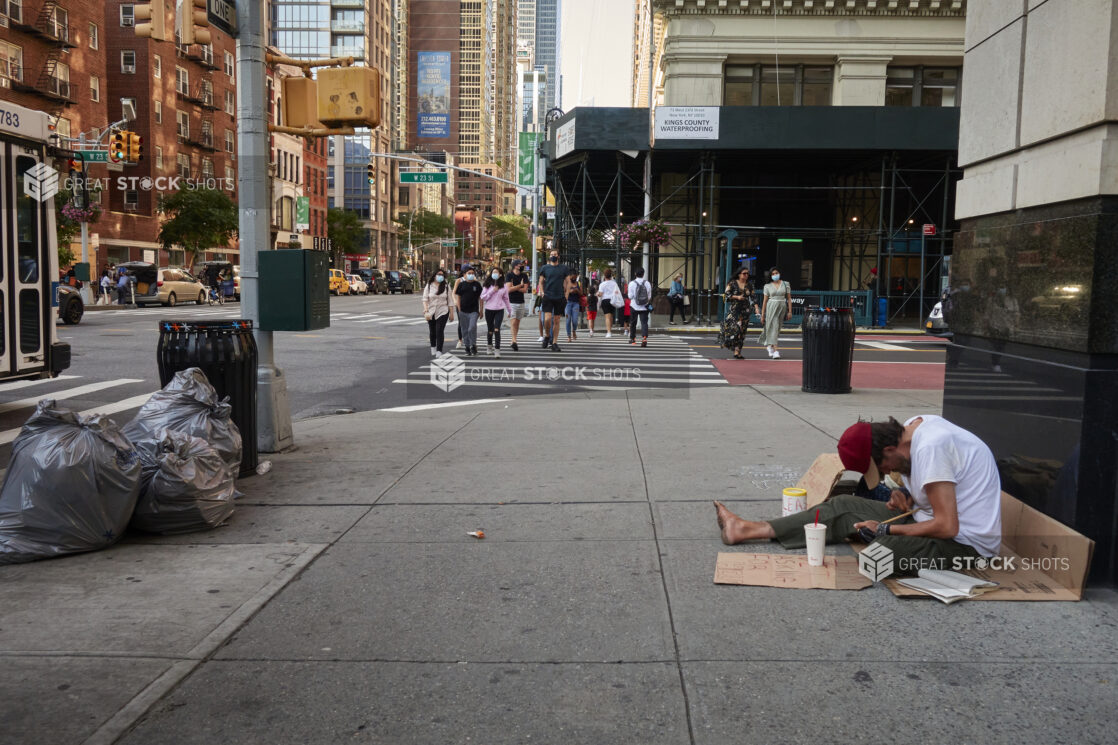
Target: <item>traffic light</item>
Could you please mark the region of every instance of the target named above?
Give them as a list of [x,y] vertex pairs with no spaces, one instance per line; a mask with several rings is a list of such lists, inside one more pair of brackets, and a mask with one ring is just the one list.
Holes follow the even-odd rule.
[[367,180],[370,185],[374,185],[376,182],[376,164],[371,162],[367,164]]
[[126,139],[124,133],[120,131],[116,131],[110,136],[109,145],[109,157],[112,162],[117,163],[126,160]]
[[320,69],[317,74],[317,118],[327,127],[357,126],[375,128],[380,125],[381,99],[381,77],[379,71],[373,68],[361,66]]
[[134,132],[129,131],[125,133],[127,135],[126,140],[126,160],[131,163],[139,163],[143,158],[143,148],[142,146],[143,138]]
[[207,0],[181,0],[182,5],[181,32],[181,41],[183,45],[200,44],[205,45],[211,43],[211,36],[207,14]]
[[159,41],[166,41],[165,11],[164,0],[154,0],[149,4],[134,5],[134,16],[136,21],[149,21],[145,23],[137,23],[134,28],[135,36],[149,38]]
[[80,176],[84,171],[84,161],[81,159],[68,159],[68,169],[71,174]]

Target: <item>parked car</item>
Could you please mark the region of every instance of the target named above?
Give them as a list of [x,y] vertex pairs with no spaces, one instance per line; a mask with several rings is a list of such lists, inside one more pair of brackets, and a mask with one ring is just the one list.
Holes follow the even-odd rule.
[[346,275],[341,269],[329,269],[329,293],[337,295],[349,294],[350,288]]
[[170,267],[160,270],[153,263],[134,261],[119,264],[117,269],[124,269],[132,278],[136,305],[161,304],[173,307],[181,302],[195,302],[200,305],[205,304],[207,293],[202,283],[184,268]]
[[76,289],[68,285],[58,285],[58,317],[62,323],[69,325],[75,325],[80,322],[84,314],[84,304],[81,299],[80,294]]
[[369,292],[373,294],[388,294],[387,282],[384,275],[380,270],[363,268],[365,269],[358,269],[358,273],[369,287]]
[[361,294],[366,295],[370,292],[368,286],[364,280],[357,274],[347,275],[347,280],[349,284],[350,288],[349,294],[356,295]]
[[412,279],[408,274],[397,271],[385,271],[388,292],[394,294],[398,292],[406,294],[411,294],[414,290],[414,285]]

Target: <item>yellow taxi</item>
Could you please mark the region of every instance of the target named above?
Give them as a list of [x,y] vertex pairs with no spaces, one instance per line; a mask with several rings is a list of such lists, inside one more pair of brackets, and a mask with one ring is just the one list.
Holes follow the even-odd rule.
[[331,294],[340,295],[346,295],[350,293],[350,285],[344,272],[339,269],[329,269],[329,290]]

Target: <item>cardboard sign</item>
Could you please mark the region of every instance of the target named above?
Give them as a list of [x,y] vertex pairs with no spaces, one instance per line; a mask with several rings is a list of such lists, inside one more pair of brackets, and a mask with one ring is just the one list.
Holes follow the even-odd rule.
[[873,583],[858,572],[856,556],[825,556],[823,567],[808,566],[806,554],[772,554],[736,552],[732,553],[720,552],[717,558],[714,579],[715,584],[727,584],[809,589],[858,590],[869,586]]
[[832,452],[819,455],[797,483],[796,487],[805,489],[807,493],[807,508],[815,507],[827,499],[842,476],[845,470],[837,453]]

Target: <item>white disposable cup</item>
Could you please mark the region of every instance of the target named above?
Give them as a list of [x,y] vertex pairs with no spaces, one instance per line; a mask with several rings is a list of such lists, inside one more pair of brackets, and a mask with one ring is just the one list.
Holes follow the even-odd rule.
[[785,517],[803,511],[807,509],[807,491],[801,488],[790,487],[783,489],[782,496],[782,516]]
[[823,566],[825,549],[827,526],[823,523],[808,523],[804,525],[808,562],[809,566]]

